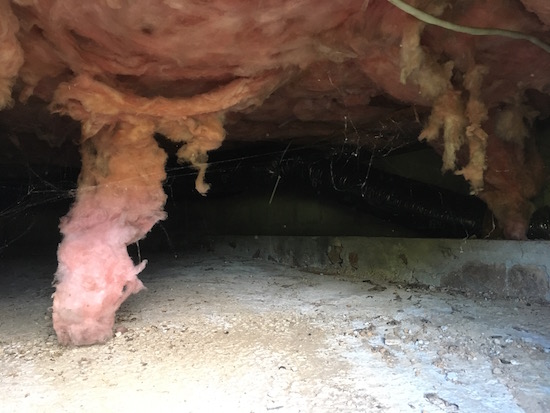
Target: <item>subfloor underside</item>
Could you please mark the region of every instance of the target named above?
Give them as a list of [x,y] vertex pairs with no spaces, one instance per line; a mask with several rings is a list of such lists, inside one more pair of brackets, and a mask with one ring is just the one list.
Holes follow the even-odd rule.
[[172,253],[147,256],[150,262],[141,277],[148,289],[124,303],[117,317],[115,337],[105,345],[77,348],[59,347],[51,323],[51,275],[55,269],[55,260],[34,258],[8,258],[1,260],[0,299],[0,411],[5,412],[39,411],[43,412],[198,411],[279,412],[546,412],[550,411],[550,306],[520,299],[498,299],[483,295],[465,294],[432,287],[412,287],[381,283],[371,279],[314,273],[264,260],[212,251],[176,257]]

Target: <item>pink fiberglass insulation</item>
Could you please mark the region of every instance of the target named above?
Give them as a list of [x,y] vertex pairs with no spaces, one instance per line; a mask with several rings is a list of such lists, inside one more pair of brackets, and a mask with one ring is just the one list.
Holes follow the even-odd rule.
[[19,70],[23,63],[23,52],[17,39],[16,34],[19,29],[19,24],[15,15],[13,14],[8,0],[0,0],[0,94],[0,110],[12,104],[11,89],[17,77]]
[[162,186],[165,175],[164,167],[166,155],[157,145],[153,137],[153,129],[151,123],[131,124],[122,122],[106,128],[84,141],[81,148],[83,164],[76,201],[67,216],[62,219],[60,226],[63,238],[58,251],[59,266],[56,275],[56,288],[53,305],[53,322],[60,344],[86,345],[108,340],[112,335],[115,313],[123,301],[130,295],[144,288],[137,276],[145,267],[146,261],[134,265],[127,252],[127,246],[142,238],[157,221],[164,218],[163,206],[166,198]]

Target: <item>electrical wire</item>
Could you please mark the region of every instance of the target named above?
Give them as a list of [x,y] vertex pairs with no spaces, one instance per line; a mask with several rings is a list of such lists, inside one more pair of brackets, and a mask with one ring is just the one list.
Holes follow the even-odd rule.
[[533,36],[523,33],[509,30],[489,28],[482,28],[458,25],[438,18],[416,8],[401,0],[386,0],[404,12],[427,24],[433,25],[453,31],[472,35],[493,36],[507,37],[512,39],[528,41],[548,53],[550,53],[550,45]]

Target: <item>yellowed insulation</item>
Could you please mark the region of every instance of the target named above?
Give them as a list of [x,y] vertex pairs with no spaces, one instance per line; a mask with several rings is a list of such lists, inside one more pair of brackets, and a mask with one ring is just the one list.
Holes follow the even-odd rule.
[[403,36],[401,42],[401,51],[400,60],[401,68],[400,81],[403,83],[410,82],[419,86],[421,95],[431,100],[435,100],[444,93],[451,87],[450,79],[452,75],[453,65],[452,60],[443,64],[439,64],[435,58],[425,52],[420,43],[420,36],[424,26],[421,22],[406,26],[403,30]]
[[435,102],[427,125],[421,133],[419,138],[422,140],[433,141],[439,138],[441,131],[443,132],[444,148],[442,156],[443,163],[442,170],[445,171],[454,170],[456,167],[456,153],[466,141],[464,135],[467,124],[467,119],[464,113],[464,104],[462,100],[460,92],[449,88],[445,93],[438,97]]
[[468,164],[457,172],[458,175],[462,175],[466,180],[470,182],[472,193],[476,194],[483,189],[484,182],[483,178],[484,172],[487,166],[486,161],[486,151],[488,135],[483,129],[482,125],[488,118],[488,112],[486,107],[481,98],[481,89],[483,78],[488,72],[486,67],[479,65],[475,65],[465,74],[463,84],[464,88],[469,92],[469,98],[466,107],[466,116],[468,120],[468,124],[465,130],[466,137],[469,153],[469,160]]
[[501,110],[496,116],[495,129],[496,134],[505,141],[515,143],[523,147],[525,139],[529,136],[528,126],[531,126],[533,121],[538,114],[539,113],[528,106],[521,103],[519,97],[517,101]]
[[183,119],[176,122],[164,121],[161,120],[157,128],[158,132],[164,135],[174,142],[183,142],[184,144],[177,152],[178,161],[183,162],[189,162],[199,171],[195,183],[196,190],[203,195],[207,193],[210,187],[204,180],[208,162],[207,152],[218,148],[222,143],[225,137],[225,131],[223,127],[224,116],[220,114],[206,114]]
[[487,109],[481,98],[481,86],[487,70],[484,66],[474,65],[465,73],[462,88],[453,86],[451,79],[453,74],[454,62],[450,61],[443,63],[438,63],[438,56],[433,56],[425,52],[420,42],[421,34],[424,27],[422,23],[410,24],[403,29],[401,56],[401,82],[406,81],[418,85],[420,94],[433,103],[432,111],[427,124],[419,136],[420,140],[434,141],[442,137],[444,145],[442,157],[443,162],[442,171],[456,171],[456,154],[463,145],[467,145],[470,156],[468,164],[456,173],[462,175],[470,182],[473,194],[483,189],[483,176],[486,165],[486,149],[487,133],[482,129],[482,125],[487,119]]

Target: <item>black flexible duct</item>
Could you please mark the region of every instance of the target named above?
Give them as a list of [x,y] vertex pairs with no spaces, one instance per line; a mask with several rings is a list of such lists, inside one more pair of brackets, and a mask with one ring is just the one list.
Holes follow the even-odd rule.
[[[485,203],[474,196],[464,195],[371,168],[371,154],[352,146],[343,148],[326,147],[315,150],[268,146],[264,155],[256,148],[249,149],[250,156],[243,156],[243,150],[225,154],[213,153],[213,162],[207,173],[207,181],[212,184],[210,196],[221,196],[234,195],[256,187],[272,187],[278,179],[282,185],[301,185],[314,188],[318,194],[361,209],[371,214],[421,232],[427,236],[452,238],[485,237],[483,225],[485,217],[488,213]],[[528,234],[530,239],[550,239],[550,206],[536,212],[533,216]]]
[[369,166],[369,157],[337,154],[321,159],[308,161],[304,159],[300,162],[293,160],[281,164],[282,176],[286,178],[299,179],[317,189],[320,194],[352,204],[376,216],[396,222],[409,228],[422,231],[428,236],[461,238],[481,235],[486,206],[481,200],[471,196],[466,196],[374,169]]

